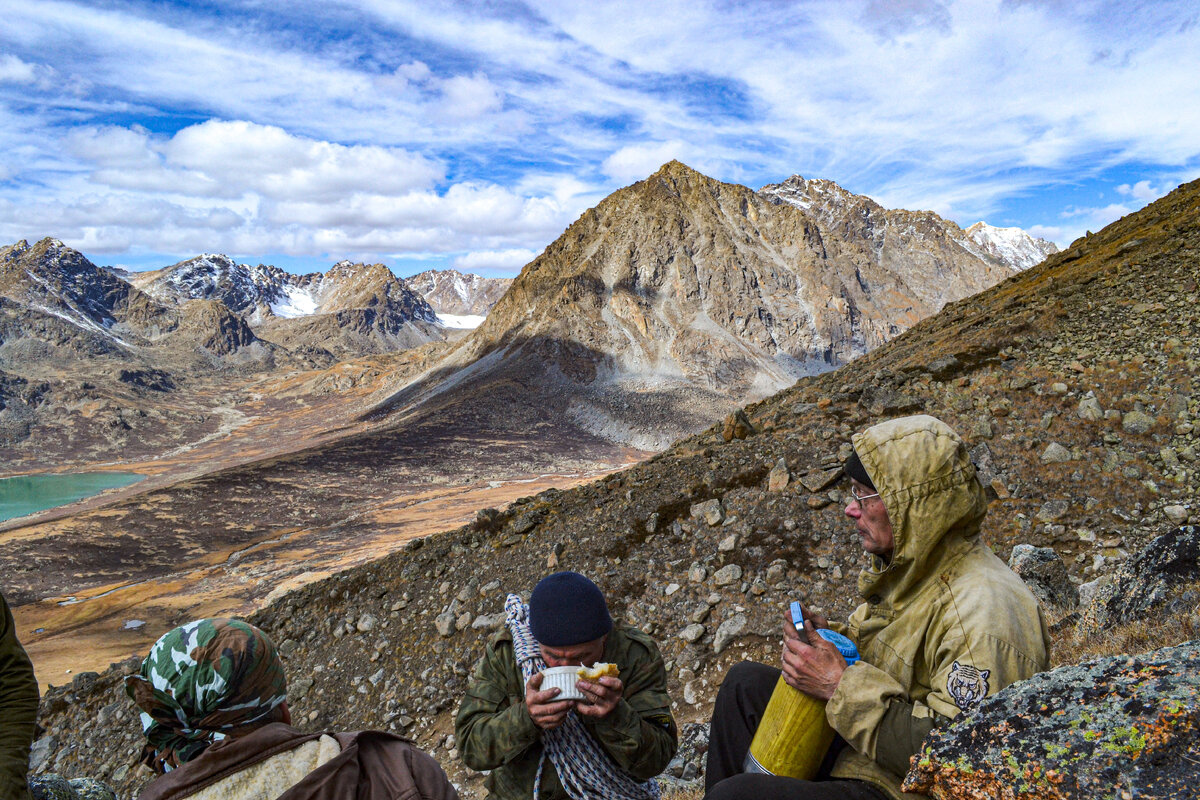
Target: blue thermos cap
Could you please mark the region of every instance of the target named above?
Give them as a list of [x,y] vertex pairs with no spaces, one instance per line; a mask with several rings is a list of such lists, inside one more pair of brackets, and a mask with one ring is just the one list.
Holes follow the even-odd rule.
[[829,629],[821,628],[816,631],[821,637],[832,643],[846,660],[848,665],[853,664],[859,660],[859,654],[855,643],[843,635]]

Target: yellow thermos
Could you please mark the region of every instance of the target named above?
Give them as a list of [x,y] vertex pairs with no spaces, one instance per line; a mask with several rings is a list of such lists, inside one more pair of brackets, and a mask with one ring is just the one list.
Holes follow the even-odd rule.
[[[781,674],[754,736],[743,767],[745,771],[810,780],[816,776],[821,763],[833,740],[834,732],[826,720],[825,711],[826,703],[803,693],[788,685]],[[835,645],[850,665],[858,660],[857,647],[847,638],[829,629],[818,629],[818,634]]]

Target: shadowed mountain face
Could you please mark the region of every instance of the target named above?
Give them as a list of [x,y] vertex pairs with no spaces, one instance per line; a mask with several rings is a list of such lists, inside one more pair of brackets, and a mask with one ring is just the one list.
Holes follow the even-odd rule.
[[653,450],[704,425],[734,406],[762,398],[804,376],[831,370],[876,347],[950,302],[977,292],[1016,272],[1016,268],[980,248],[961,228],[928,212],[888,211],[833,184],[796,178],[760,191],[712,180],[674,161],[644,181],[617,192],[586,213],[523,270],[480,328],[449,355],[436,374],[401,390],[390,407],[403,408],[452,388],[457,398],[470,386],[484,403],[489,382],[518,380],[529,389],[538,405],[606,438]]
[[144,344],[147,339],[174,328],[174,321],[159,304],[115,275],[94,265],[79,253],[52,239],[45,239],[31,247],[25,240],[0,250],[0,296],[36,314],[55,317],[73,325],[80,330],[80,335],[94,339],[100,348],[125,345],[121,335],[129,336],[135,344]]
[[[1186,521],[1199,522],[1200,375],[1200,182],[1195,182],[982,293],[954,303],[850,365],[813,377],[744,410],[758,433],[725,443],[717,426],[680,441],[648,461],[577,489],[545,492],[479,514],[476,522],[282,597],[253,617],[286,652],[292,713],[310,728],[382,728],[403,732],[438,757],[468,798],[483,796],[482,776],[466,771],[443,745],[472,664],[503,611],[505,593],[527,591],[552,568],[588,573],[606,593],[614,612],[656,637],[664,651],[678,722],[706,721],[717,686],[731,665],[746,658],[777,663],[780,612],[799,596],[810,610],[842,619],[856,603],[855,574],[864,564],[860,545],[842,511],[849,494],[839,471],[853,433],[888,418],[922,411],[942,418],[963,435],[992,499],[982,536],[1005,559],[1017,543],[1055,549],[1070,578],[1095,590],[1153,538]],[[128,794],[146,779],[126,766],[142,743],[136,716],[122,697],[119,669],[47,695],[40,723],[56,737],[52,762],[59,771],[109,779]],[[262,481],[258,504],[275,506],[272,481]],[[1148,613],[1138,623],[1161,640],[1160,619]]]

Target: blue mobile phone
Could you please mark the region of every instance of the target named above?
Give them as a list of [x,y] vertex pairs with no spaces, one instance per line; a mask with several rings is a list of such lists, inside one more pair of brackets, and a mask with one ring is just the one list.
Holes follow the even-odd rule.
[[792,601],[790,605],[790,611],[793,624],[797,631],[804,631],[804,616],[802,606],[799,601]]

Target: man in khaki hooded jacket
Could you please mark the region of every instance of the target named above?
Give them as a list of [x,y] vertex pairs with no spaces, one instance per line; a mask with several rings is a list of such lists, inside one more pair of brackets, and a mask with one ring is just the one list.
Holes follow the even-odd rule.
[[[826,702],[826,718],[838,736],[816,781],[805,781],[741,771],[752,736],[781,671],[747,661],[732,668],[723,683],[714,708],[706,781],[708,800],[747,797],[794,800],[919,797],[899,790],[910,759],[931,729],[977,706],[985,697],[1048,666],[1048,632],[1037,601],[1020,579],[980,540],[980,524],[986,513],[986,500],[962,441],[946,424],[923,414],[882,423],[852,437],[855,452],[846,465],[854,498],[847,507],[870,561],[859,575],[858,588],[864,600],[845,624],[829,626],[818,614],[806,619],[807,642],[786,624],[782,671],[790,686]],[[836,648],[816,635],[816,627],[831,627],[855,641],[862,659],[849,667]]]

